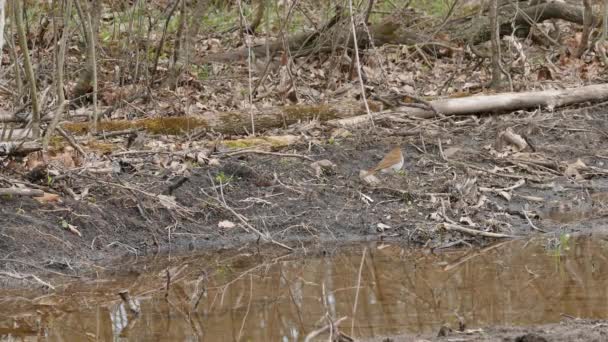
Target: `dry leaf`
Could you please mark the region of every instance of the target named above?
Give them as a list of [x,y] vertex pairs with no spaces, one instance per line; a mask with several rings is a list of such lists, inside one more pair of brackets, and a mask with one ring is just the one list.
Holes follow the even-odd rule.
[[321,176],[325,173],[333,171],[336,167],[336,164],[326,159],[318,161],[317,161],[310,164],[313,169],[314,169],[316,177],[320,177]]
[[564,173],[566,177],[575,178],[573,179],[579,180],[583,180],[584,178],[580,173],[579,171],[587,168],[586,164],[579,159],[578,159],[573,163],[568,164]]
[[170,209],[170,210],[179,208],[179,206],[176,201],[174,196],[169,196],[160,194],[156,196],[159,198],[160,202],[165,208]]
[[70,231],[70,232],[75,234],[79,236],[80,237],[82,237],[82,235],[76,226],[73,225],[68,223],[66,227],[66,230]]
[[514,152],[518,152],[524,150],[528,145],[525,139],[521,136],[513,132],[511,128],[507,128],[505,131],[500,133],[496,142],[496,151],[502,151],[507,147],[505,146],[510,146]]
[[373,186],[381,183],[380,179],[377,178],[374,174],[369,172],[365,170],[360,170],[359,176],[361,180],[368,184]]
[[53,203],[61,203],[62,201],[60,196],[59,195],[45,192],[43,196],[37,197],[33,197],[35,200],[42,204]]
[[218,228],[226,229],[230,229],[236,227],[236,224],[232,222],[227,220],[223,220],[218,223]]

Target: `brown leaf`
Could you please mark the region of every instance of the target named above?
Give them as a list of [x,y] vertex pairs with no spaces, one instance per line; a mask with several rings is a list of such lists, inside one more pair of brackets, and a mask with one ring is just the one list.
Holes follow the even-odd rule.
[[60,196],[59,195],[45,192],[43,196],[37,197],[32,197],[41,204],[54,203],[61,203],[62,201]]

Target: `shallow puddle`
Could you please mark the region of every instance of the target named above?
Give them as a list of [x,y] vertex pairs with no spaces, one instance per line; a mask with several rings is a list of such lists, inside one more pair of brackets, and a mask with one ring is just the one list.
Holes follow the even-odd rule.
[[[44,336],[51,340],[73,341],[126,339],[141,341],[302,341],[311,332],[326,325],[328,316],[335,320],[346,317],[340,324],[340,331],[355,337],[370,337],[403,333],[436,332],[445,322],[456,328],[462,321],[470,328],[492,325],[528,325],[556,322],[566,316],[608,319],[608,242],[601,239],[568,239],[564,237],[550,241],[546,238],[533,241],[508,241],[481,250],[432,253],[379,244],[342,248],[325,255],[300,257],[277,254],[221,254],[201,256],[168,257],[124,262],[121,272],[100,272],[96,280],[79,281],[61,287],[54,293],[42,296],[15,291],[1,292],[0,334],[3,338]],[[129,289],[133,307],[140,314],[134,314],[117,293]]]

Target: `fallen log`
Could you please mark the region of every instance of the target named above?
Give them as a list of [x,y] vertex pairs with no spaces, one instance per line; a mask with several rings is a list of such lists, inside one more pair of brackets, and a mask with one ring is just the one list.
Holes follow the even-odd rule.
[[[311,105],[297,105],[256,109],[251,112],[245,110],[219,113],[211,113],[201,116],[150,118],[131,121],[121,120],[101,121],[98,125],[100,131],[110,132],[128,129],[141,129],[149,133],[175,135],[195,131],[205,130],[228,134],[246,134],[251,131],[251,123],[252,117],[257,133],[275,128],[283,128],[296,123],[317,120],[335,126],[350,126],[369,122],[369,118],[361,102],[349,101],[340,102]],[[538,91],[473,96],[469,97],[440,99],[428,102],[439,113],[435,114],[431,109],[416,108],[404,106],[384,111],[380,102],[369,101],[374,118],[379,119],[397,115],[403,115],[420,118],[430,118],[439,115],[451,116],[456,115],[486,114],[503,113],[521,109],[542,108],[550,109],[579,103],[608,101],[608,84],[599,84],[570,89]],[[68,131],[78,134],[88,133],[89,124],[85,123],[66,123],[62,126]]]
[[[146,118],[138,120],[105,120],[98,123],[98,130],[104,132],[123,131],[127,129],[140,129],[152,134],[178,135],[205,130],[226,134],[247,134],[252,131],[251,123],[253,119],[256,132],[276,128],[286,127],[299,122],[308,122],[312,120],[325,121],[356,116],[365,112],[361,102],[349,101],[343,102],[308,105],[296,105],[229,112],[208,113],[203,116],[161,117]],[[87,134],[90,127],[88,123],[84,122],[63,123],[63,129],[74,134]],[[372,110],[379,111],[382,107],[377,103],[369,100]]]
[[[584,102],[599,102],[608,100],[608,84],[599,84],[575,88],[515,93],[506,93],[490,95],[483,95],[459,98],[438,99],[430,102],[434,109],[442,115],[450,116],[480,114],[491,114],[508,112],[521,109],[542,108],[552,109]],[[374,118],[399,114],[422,118],[428,118],[436,116],[434,111],[403,106],[389,111],[374,113]],[[354,117],[327,121],[330,125],[339,126],[352,126],[369,121],[369,115],[361,115]]]
[[37,142],[26,142],[12,141],[14,142],[8,141],[10,142],[0,142],[0,156],[25,155],[33,152],[40,151],[42,148],[41,144]]
[[35,189],[23,188],[0,188],[0,196],[6,195],[9,196],[18,196],[35,197],[39,197],[44,195],[44,191]]
[[[430,101],[430,105],[441,115],[451,116],[458,115],[485,114],[503,113],[521,109],[542,108],[551,109],[580,103],[608,101],[608,83],[567,89],[524,92],[441,99]],[[99,129],[106,132],[121,131],[128,129],[142,129],[150,133],[175,135],[203,129],[228,134],[246,134],[251,131],[251,113],[248,111],[215,113],[203,116],[152,118],[132,121],[120,120],[103,121],[99,123]],[[307,122],[311,120],[318,120],[334,126],[352,126],[369,122],[369,118],[360,102],[347,101],[333,103],[265,108],[253,110],[253,120],[257,131],[263,131],[274,128],[286,127],[299,122]],[[421,118],[431,118],[437,115],[432,110],[404,106],[388,110],[382,110],[381,103],[369,101],[375,119],[399,115]],[[0,156],[5,155],[10,151],[14,154],[21,154],[39,150],[41,145],[34,143],[20,144],[16,142],[9,146],[5,143],[0,143]],[[86,123],[65,123],[64,128],[72,133],[85,134],[90,126]],[[13,150],[20,145],[18,151]]]

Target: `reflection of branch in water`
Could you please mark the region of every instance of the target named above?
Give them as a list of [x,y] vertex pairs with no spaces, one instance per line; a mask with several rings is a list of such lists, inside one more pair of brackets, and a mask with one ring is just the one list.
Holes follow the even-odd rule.
[[297,302],[295,298],[291,289],[291,285],[292,281],[289,280],[284,274],[282,268],[279,268],[280,277],[284,280],[287,287],[290,298],[295,308],[296,312],[298,316],[298,320],[300,327],[300,331],[305,331],[304,321],[302,316],[301,309],[301,304]]
[[367,250],[367,247],[365,247],[362,254],[361,261],[358,273],[357,283],[355,297],[353,308],[351,324],[351,335],[354,335],[354,329],[356,317],[357,306],[361,281],[362,271],[364,263]]
[[492,250],[517,240],[505,240],[507,241],[500,242],[496,244],[489,246],[478,251],[473,252],[462,257],[454,263],[448,265],[444,267],[443,271],[448,271],[453,269],[470,260],[478,256],[480,256]]
[[[336,321],[334,322],[333,322],[329,319],[329,315],[326,316],[329,321],[329,323],[323,327],[319,329],[313,331],[309,333],[306,337],[304,341],[307,342],[312,341],[314,338],[327,331],[329,331],[332,336],[336,334],[337,326],[343,321],[348,318],[346,316],[342,317]],[[330,341],[338,340],[338,338],[334,339],[330,339]]]
[[[220,303],[223,303],[225,293],[230,286],[245,276],[263,267],[268,267],[282,260],[291,255],[290,253],[274,258],[271,260],[258,265],[252,267],[244,271],[236,277],[225,284],[218,286],[209,287],[208,290],[218,290],[221,294],[220,299]],[[212,304],[209,309],[211,309],[215,302],[215,298]],[[217,299],[217,294],[216,297]]]
[[[369,281],[371,290],[377,298],[377,301],[381,303],[388,303],[390,299],[385,294],[385,286],[384,279],[380,276],[382,273],[382,266],[383,262],[381,256],[378,260],[373,248],[370,248],[369,257],[367,262],[368,272],[371,278]],[[381,321],[387,322],[388,326],[398,326],[395,316],[391,313],[392,309],[392,305],[381,305],[380,308],[383,316]],[[365,317],[371,317],[373,313],[369,314],[367,312]]]
[[131,297],[128,290],[123,290],[118,293],[123,303],[123,304],[128,310],[127,319],[128,323],[123,328],[120,332],[120,337],[128,337],[131,329],[132,329],[140,316],[140,308]]
[[245,325],[250,309],[252,300],[253,298],[253,276],[254,275],[250,274],[250,293],[246,311],[242,321],[240,329],[238,334],[237,341],[240,341],[242,336],[243,329]]
[[[195,285],[194,292],[191,301],[193,302],[191,306],[191,310],[189,311],[193,312],[196,311],[202,297],[207,294],[207,289],[203,283],[203,287],[199,290],[201,283],[206,282],[207,278],[207,272],[203,271],[201,275],[197,278]],[[194,301],[195,296],[196,297],[196,301]]]

